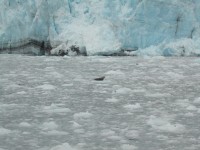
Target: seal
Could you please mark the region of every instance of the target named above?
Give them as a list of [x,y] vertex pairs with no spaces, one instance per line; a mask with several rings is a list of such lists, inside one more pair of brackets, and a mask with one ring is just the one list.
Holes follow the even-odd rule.
[[105,76],[97,78],[96,78],[93,80],[99,81],[103,81],[105,78]]

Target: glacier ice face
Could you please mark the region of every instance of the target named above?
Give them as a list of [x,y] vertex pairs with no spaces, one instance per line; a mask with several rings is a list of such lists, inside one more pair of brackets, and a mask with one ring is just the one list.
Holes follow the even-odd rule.
[[179,55],[190,55],[194,53],[200,53],[200,1],[198,0],[114,0],[110,1],[106,0],[61,0],[57,1],[53,0],[0,0],[0,42],[3,48],[3,43],[13,43],[27,38],[31,38],[45,41],[50,40],[52,47],[56,47],[61,44],[65,43],[66,47],[63,49],[66,50],[71,45],[77,45],[81,47],[85,47],[89,55],[93,55],[101,53],[110,53],[125,49],[138,50],[133,54],[142,55],[164,55],[168,56]]

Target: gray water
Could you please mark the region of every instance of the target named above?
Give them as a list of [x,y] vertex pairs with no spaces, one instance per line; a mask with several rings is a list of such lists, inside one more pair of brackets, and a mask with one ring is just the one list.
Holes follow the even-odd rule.
[[[41,57],[14,55],[0,55],[0,150],[98,150],[196,150],[200,150],[200,68],[200,58],[173,58],[153,57],[154,58],[121,57]],[[105,75],[105,80],[101,81],[96,81],[92,79]]]

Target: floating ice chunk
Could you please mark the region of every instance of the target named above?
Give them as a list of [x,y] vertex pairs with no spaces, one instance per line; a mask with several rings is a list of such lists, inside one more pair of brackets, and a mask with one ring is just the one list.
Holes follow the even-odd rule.
[[154,88],[160,88],[164,86],[164,84],[161,84],[149,83],[148,86]]
[[105,75],[117,75],[124,76],[125,74],[120,70],[112,70],[107,72],[106,71]]
[[0,102],[0,108],[5,108],[14,107],[18,107],[18,104],[13,104],[15,103],[11,104],[1,104]]
[[78,148],[82,148],[88,145],[85,143],[78,143],[77,146]]
[[75,129],[74,132],[80,134],[84,134],[85,132],[85,130],[83,129]]
[[122,137],[115,135],[111,135],[113,136],[108,136],[107,139],[115,141],[119,141],[122,140]]
[[46,130],[45,135],[53,136],[57,136],[58,135],[59,136],[64,135],[68,135],[68,132],[61,131],[53,130],[49,130],[51,131],[47,131]]
[[80,124],[74,121],[70,121],[74,124],[72,126],[75,128],[80,128],[82,126]]
[[88,112],[79,112],[81,113],[76,113],[74,114],[74,118],[75,120],[84,119],[88,119],[92,117],[94,115]]
[[44,130],[54,130],[58,128],[58,126],[55,122],[51,121],[49,122],[47,122],[43,123],[42,128]]
[[74,85],[72,84],[64,84],[61,86],[66,87],[70,87]]
[[115,78],[121,80],[125,78],[125,73],[124,73],[120,70],[112,70],[107,72],[104,74],[108,77],[106,78],[115,79]]
[[51,104],[50,106],[46,106],[43,108],[43,112],[50,113],[67,113],[71,111],[69,108],[67,108],[59,107],[59,106],[55,104]]
[[115,135],[115,131],[113,131],[109,129],[106,129],[101,131],[101,136],[107,137],[110,136],[114,136]]
[[147,89],[140,88],[132,90],[132,92],[137,93],[145,93],[147,91],[145,90]]
[[109,98],[104,101],[110,103],[115,103],[119,102],[119,100],[115,98]]
[[125,137],[129,139],[130,140],[137,139],[139,136],[139,132],[135,130],[129,130],[125,133]]
[[167,58],[163,56],[154,56],[151,58],[154,62],[154,60],[158,61],[156,60],[163,60]]
[[62,145],[59,145],[52,148],[49,150],[79,150],[71,146],[67,143],[63,143]]
[[[62,59],[58,57],[56,58],[46,57],[46,59],[44,59],[44,62],[57,62],[61,60]],[[55,67],[47,67],[47,69],[51,69],[52,68],[53,69]]]
[[197,109],[197,107],[191,104],[189,100],[187,99],[183,99],[185,100],[177,100],[176,103],[178,106],[182,107],[187,110],[192,111],[196,111]]
[[54,71],[55,72],[51,72],[47,73],[51,75],[52,76],[54,77],[52,78],[62,78],[63,76],[63,75],[59,73]]
[[49,113],[67,113],[71,111],[69,108],[54,108],[50,110],[46,109],[45,111]]
[[200,97],[196,98],[193,102],[193,103],[198,104],[200,104]]
[[117,90],[121,88],[123,88],[119,85],[113,85],[112,88],[113,90]]
[[132,93],[132,90],[128,88],[119,88],[121,89],[117,89],[116,92],[118,94],[128,94]]
[[176,73],[172,72],[168,72],[165,74],[172,78],[176,80],[179,79],[183,79],[185,77],[183,75]]
[[187,99],[178,99],[180,100],[176,100],[176,104],[181,107],[186,107],[190,106],[190,101]]
[[23,135],[30,135],[32,133],[28,132],[22,132]]
[[[56,70],[55,69],[54,67],[53,67],[47,67],[43,70],[51,72]],[[46,60],[47,59],[43,60],[46,61]]]
[[140,109],[141,107],[142,106],[138,103],[134,104],[130,104],[124,105],[124,108],[128,110]]
[[44,90],[54,90],[56,87],[52,85],[48,84],[46,84],[36,87]]
[[165,97],[169,97],[171,95],[167,93],[151,93],[147,92],[146,95],[148,97],[156,97],[154,98],[159,97],[157,98]]
[[19,91],[21,92],[18,92],[15,94],[22,95],[28,94],[24,91]]
[[110,59],[109,57],[95,56],[92,56],[89,58],[92,58],[91,61],[94,62],[109,63],[110,63],[118,61],[114,59]]
[[18,125],[21,127],[23,127],[27,128],[31,127],[31,124],[30,124],[26,122],[22,122]]
[[18,89],[22,87],[18,84],[12,83],[7,86],[5,87],[8,89]]
[[125,144],[121,146],[121,150],[136,150],[138,148],[136,146],[127,144]]
[[0,136],[6,135],[11,133],[11,130],[6,129],[2,127],[0,127]]
[[189,106],[185,109],[192,111],[193,111],[197,110],[197,107],[192,105]]
[[158,118],[154,116],[151,116],[149,120],[148,119],[147,124],[151,126],[153,129],[158,131],[159,132],[164,132],[177,133],[184,132],[185,130],[185,129],[184,125],[178,124],[174,124],[170,123],[167,119],[163,118]]
[[184,115],[187,117],[194,117],[194,114],[190,112],[189,112]]

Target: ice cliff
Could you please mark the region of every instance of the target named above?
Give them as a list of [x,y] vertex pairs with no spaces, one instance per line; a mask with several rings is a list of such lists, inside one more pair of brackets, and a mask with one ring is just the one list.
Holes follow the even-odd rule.
[[29,38],[36,39],[42,41],[50,41],[52,48],[52,53],[56,53],[61,49],[66,51],[73,45],[86,50],[88,55],[103,54],[112,54],[124,50],[133,55],[162,55],[166,56],[195,55],[200,55],[200,0],[56,0],[0,0],[0,43],[1,47],[14,44]]

